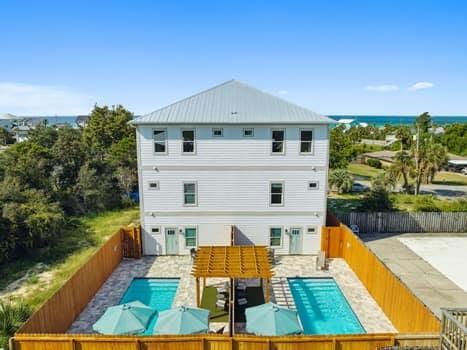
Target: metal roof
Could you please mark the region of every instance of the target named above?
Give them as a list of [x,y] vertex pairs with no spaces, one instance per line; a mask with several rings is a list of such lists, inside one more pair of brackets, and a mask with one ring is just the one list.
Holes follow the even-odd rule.
[[135,125],[152,124],[182,124],[186,123],[199,124],[271,124],[275,123],[284,124],[328,124],[335,123],[334,120],[259,90],[244,83],[235,80],[231,80],[150,113],[134,119],[130,123]]

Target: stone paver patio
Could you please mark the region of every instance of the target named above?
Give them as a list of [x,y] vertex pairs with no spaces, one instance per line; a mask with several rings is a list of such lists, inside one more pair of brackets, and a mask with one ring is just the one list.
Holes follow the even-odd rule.
[[[191,275],[192,262],[190,256],[147,256],[139,260],[124,259],[104,284],[93,299],[74,322],[69,330],[70,333],[93,333],[92,326],[109,306],[117,305],[134,277],[176,277],[180,278],[179,286],[172,306],[188,305],[195,306],[196,294],[195,278]],[[367,333],[396,332],[394,327],[344,260],[340,259],[329,259],[329,271],[316,271],[315,266],[316,256],[278,256],[273,267],[275,275],[271,284],[271,300],[294,309],[293,299],[288,288],[287,277],[302,277],[325,276],[334,277],[343,292]],[[207,280],[207,285],[216,285],[222,283],[226,279],[211,278]],[[224,324],[211,324],[211,329],[217,329]],[[258,280],[251,280],[248,285],[258,285]],[[237,329],[242,329],[244,325],[239,324]]]

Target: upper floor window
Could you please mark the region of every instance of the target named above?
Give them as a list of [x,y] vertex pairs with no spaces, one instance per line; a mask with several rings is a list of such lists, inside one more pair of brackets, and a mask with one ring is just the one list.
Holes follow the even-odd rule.
[[221,128],[213,128],[212,131],[212,136],[215,137],[222,137],[223,135],[223,129]]
[[283,196],[284,194],[284,184],[280,182],[270,183],[270,204],[273,206],[280,206],[284,204]]
[[300,153],[312,153],[313,151],[313,131],[311,130],[301,130],[300,133]]
[[184,196],[184,205],[187,206],[196,206],[197,204],[197,184],[194,182],[187,182],[183,184]]
[[183,153],[189,153],[187,154],[195,153],[196,146],[195,143],[195,130],[193,129],[183,129],[182,132],[183,149]]
[[154,129],[153,132],[154,148],[154,152],[157,153],[167,153],[167,129]]
[[246,137],[253,137],[254,135],[254,129],[252,128],[244,128],[243,131],[243,136]]
[[283,154],[285,150],[285,130],[281,129],[273,129],[272,132],[272,153],[279,154]]

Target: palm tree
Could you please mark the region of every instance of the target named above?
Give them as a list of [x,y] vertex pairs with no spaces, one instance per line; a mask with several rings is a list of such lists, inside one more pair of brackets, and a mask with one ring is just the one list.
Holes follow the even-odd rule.
[[351,191],[353,183],[353,178],[346,169],[343,168],[339,168],[334,170],[330,173],[329,180],[329,184],[331,188],[335,190],[340,194],[346,193]]
[[403,187],[404,191],[408,191],[409,187],[409,177],[413,167],[413,160],[409,153],[405,151],[401,151],[396,153],[393,163],[389,170],[393,177],[398,178],[402,175],[403,181]]
[[427,154],[426,165],[425,163],[426,169],[424,173],[425,177],[425,183],[432,183],[437,172],[447,163],[448,159],[446,148],[440,144],[431,144],[428,150]]

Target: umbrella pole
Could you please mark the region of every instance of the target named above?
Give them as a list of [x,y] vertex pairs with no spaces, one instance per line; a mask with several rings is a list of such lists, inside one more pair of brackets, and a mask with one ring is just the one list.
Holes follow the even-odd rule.
[[200,307],[200,282],[198,277],[196,277],[196,297],[197,307]]

